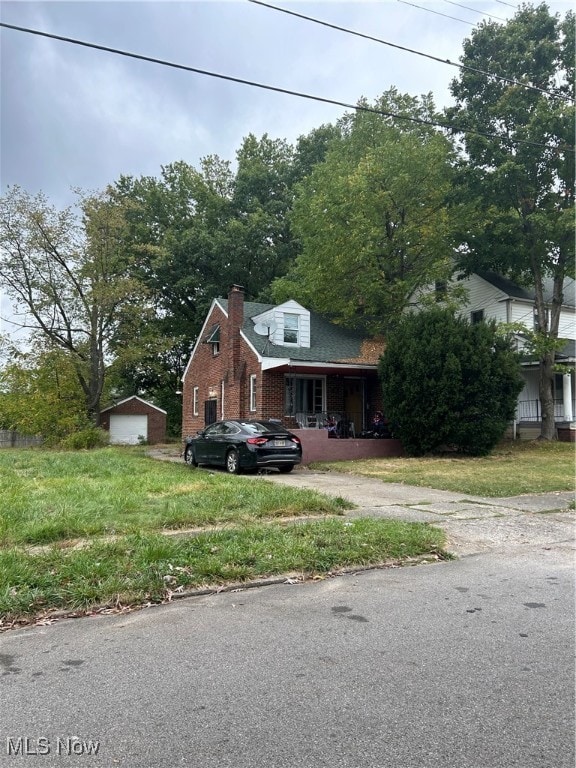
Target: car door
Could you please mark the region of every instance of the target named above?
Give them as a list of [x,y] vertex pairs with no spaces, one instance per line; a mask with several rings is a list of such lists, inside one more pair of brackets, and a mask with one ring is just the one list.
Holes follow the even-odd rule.
[[224,425],[220,422],[217,422],[204,429],[195,442],[195,450],[196,460],[200,463],[204,463],[211,464],[216,463],[217,459],[218,436],[220,435]]
[[235,443],[236,441],[233,436],[237,435],[240,431],[237,425],[232,422],[226,422],[221,425],[222,429],[218,433],[215,438],[213,443],[214,447],[214,463],[221,465],[225,465],[227,451],[231,443]]

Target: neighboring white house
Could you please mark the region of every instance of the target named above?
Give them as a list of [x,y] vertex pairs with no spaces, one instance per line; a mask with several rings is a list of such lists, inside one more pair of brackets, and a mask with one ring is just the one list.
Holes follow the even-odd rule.
[[[456,276],[452,283],[466,288],[467,300],[460,310],[460,314],[467,317],[472,323],[492,319],[498,322],[521,324],[532,330],[537,322],[534,291],[520,286],[501,276],[491,272],[481,272],[460,280]],[[555,378],[555,418],[557,422],[572,422],[576,411],[574,375],[576,344],[575,280],[568,278],[564,284],[564,297],[560,315],[559,338],[566,342],[556,356],[557,362],[572,368],[572,373],[557,374]],[[540,422],[541,416],[538,381],[539,366],[537,361],[525,359],[522,364],[524,387],[518,398],[517,422],[528,425]],[[550,303],[552,295],[552,280],[544,280],[545,300]],[[523,348],[523,337],[519,333],[517,337],[519,351]],[[413,297],[413,303],[418,304],[418,295]],[[428,293],[433,289],[429,288],[419,294]]]

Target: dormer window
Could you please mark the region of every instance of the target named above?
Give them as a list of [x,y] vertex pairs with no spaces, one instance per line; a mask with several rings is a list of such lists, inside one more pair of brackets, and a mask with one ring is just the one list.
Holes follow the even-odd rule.
[[290,300],[280,305],[274,306],[251,318],[256,336],[267,336],[268,341],[266,348],[270,349],[270,345],[279,346],[309,348],[311,343],[311,329],[310,312],[295,301]]
[[289,344],[299,344],[299,315],[284,313],[284,343]]

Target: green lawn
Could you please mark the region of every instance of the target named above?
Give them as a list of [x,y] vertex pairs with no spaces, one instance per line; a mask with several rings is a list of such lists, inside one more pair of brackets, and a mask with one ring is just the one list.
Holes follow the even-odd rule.
[[305,577],[351,566],[374,565],[421,556],[445,557],[443,532],[428,525],[385,520],[346,520],[341,516],[348,503],[311,491],[294,489],[269,482],[264,478],[250,479],[190,468],[185,465],[158,461],[146,457],[143,449],[108,448],[87,452],[26,451],[0,450],[0,630],[41,618],[53,611],[84,613],[107,606],[132,606],[160,602],[191,589],[290,574]]
[[448,455],[419,458],[388,458],[316,464],[317,467],[377,478],[385,482],[403,483],[410,485],[491,497],[508,497],[522,494],[561,491],[575,491],[575,446],[569,443],[532,441],[511,441],[502,444],[488,457],[476,458]]
[[342,499],[332,499],[311,491],[300,491],[272,484],[263,480],[229,476],[221,472],[194,471],[184,464],[155,461],[145,456],[143,449],[104,448],[96,451],[66,452],[32,450],[22,451],[0,450],[0,545],[39,544],[96,536],[125,534],[166,529],[184,529],[231,523],[248,523],[263,519],[310,515],[340,514],[347,505]]

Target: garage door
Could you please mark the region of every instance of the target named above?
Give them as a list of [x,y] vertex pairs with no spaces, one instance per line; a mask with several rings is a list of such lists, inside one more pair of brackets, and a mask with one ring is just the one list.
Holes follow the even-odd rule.
[[148,415],[114,415],[113,413],[110,417],[110,443],[134,444],[138,444],[141,439],[147,440],[148,435]]

